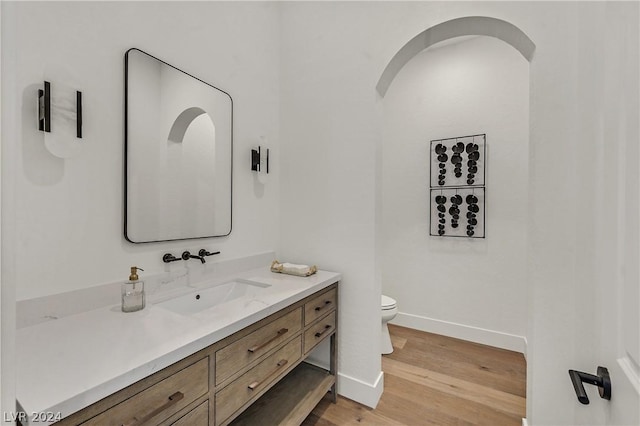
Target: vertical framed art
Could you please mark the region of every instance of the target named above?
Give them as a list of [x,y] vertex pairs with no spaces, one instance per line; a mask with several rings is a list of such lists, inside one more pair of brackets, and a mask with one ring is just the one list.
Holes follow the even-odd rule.
[[471,135],[430,141],[430,236],[451,237],[485,238],[486,172],[486,134]]

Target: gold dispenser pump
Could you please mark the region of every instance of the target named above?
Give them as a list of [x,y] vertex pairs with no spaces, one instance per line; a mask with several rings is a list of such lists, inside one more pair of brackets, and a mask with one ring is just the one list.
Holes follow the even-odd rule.
[[129,281],[137,281],[139,278],[137,274],[137,270],[139,270],[143,271],[145,270],[136,266],[133,266],[130,268],[131,272],[129,277]]

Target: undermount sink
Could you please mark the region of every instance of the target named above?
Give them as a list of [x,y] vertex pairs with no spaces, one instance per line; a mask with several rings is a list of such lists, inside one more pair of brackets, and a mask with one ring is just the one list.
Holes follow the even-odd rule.
[[269,284],[265,284],[241,280],[233,280],[228,282],[199,290],[155,304],[157,306],[182,315],[192,315],[239,298],[255,298],[266,288],[271,286]]

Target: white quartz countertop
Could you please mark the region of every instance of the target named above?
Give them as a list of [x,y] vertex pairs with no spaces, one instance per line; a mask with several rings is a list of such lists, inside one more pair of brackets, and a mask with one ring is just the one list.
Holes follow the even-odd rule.
[[149,299],[144,310],[132,313],[122,313],[119,304],[60,318],[17,330],[16,336],[17,380],[16,393],[19,407],[31,418],[38,413],[59,413],[65,417],[194,353],[342,279],[339,273],[320,271],[309,277],[298,277],[270,272],[266,267],[217,278],[181,290],[185,292],[226,282],[232,279],[245,279],[270,285],[253,298],[240,298],[190,316],[183,316],[154,305],[154,300],[162,299],[161,294]]

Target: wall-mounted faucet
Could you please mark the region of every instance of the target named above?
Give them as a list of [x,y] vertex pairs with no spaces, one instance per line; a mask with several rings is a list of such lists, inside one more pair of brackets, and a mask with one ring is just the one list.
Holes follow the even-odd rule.
[[203,256],[199,256],[193,255],[188,251],[184,251],[181,256],[183,260],[195,259],[199,259],[203,265],[206,261],[205,258]]
[[181,260],[198,259],[204,264],[206,261],[205,257],[220,254],[220,251],[210,252],[205,249],[200,249],[197,256],[192,254],[188,251],[184,251],[180,257],[176,257],[170,253],[167,253],[163,255],[162,259],[164,263],[168,263]]

